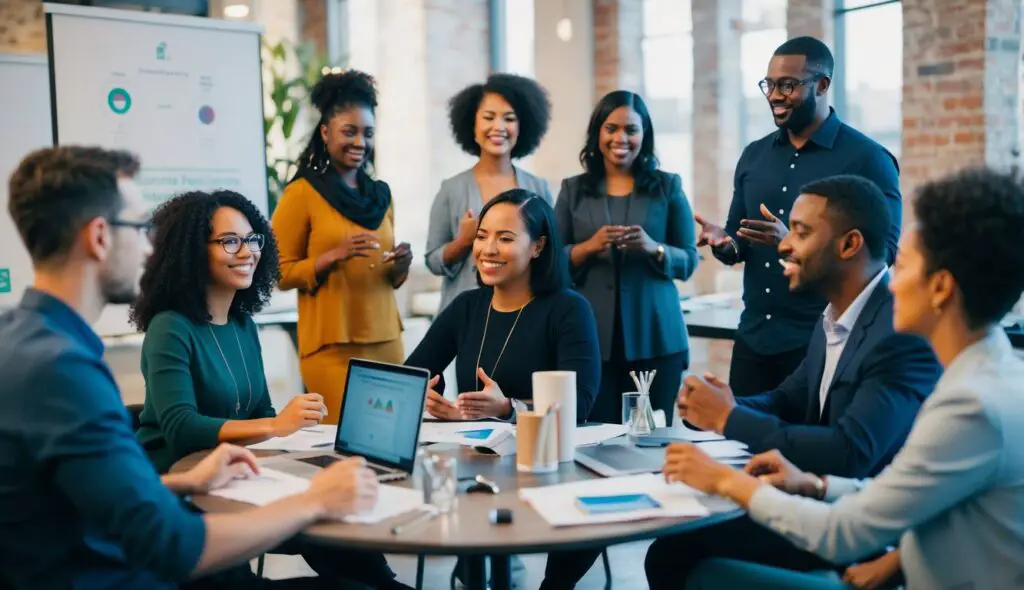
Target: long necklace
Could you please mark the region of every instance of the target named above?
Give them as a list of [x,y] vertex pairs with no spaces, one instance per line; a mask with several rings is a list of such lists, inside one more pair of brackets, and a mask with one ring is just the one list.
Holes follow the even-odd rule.
[[[493,379],[496,370],[511,337],[525,308],[532,302],[532,298],[519,309],[513,324],[505,340],[494,365],[491,371],[488,375]],[[479,372],[482,353],[488,330],[491,311],[494,307],[492,302],[488,308],[485,322],[485,326],[481,341],[480,347],[476,364],[476,370],[475,377],[478,391],[482,386],[479,376]]]
[[[236,396],[236,416],[240,414],[241,409],[240,398],[240,390],[236,379],[218,340],[211,326],[207,322],[207,326],[213,338],[231,378]],[[248,395],[246,409],[247,413],[251,407],[252,393],[252,388],[244,353],[241,346],[237,331],[233,323],[231,325],[242,361],[248,387]]]

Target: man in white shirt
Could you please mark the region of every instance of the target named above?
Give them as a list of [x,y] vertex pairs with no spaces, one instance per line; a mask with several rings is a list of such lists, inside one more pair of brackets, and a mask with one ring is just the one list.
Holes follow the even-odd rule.
[[[903,444],[924,398],[932,391],[942,369],[925,341],[917,336],[894,333],[892,322],[892,297],[888,290],[885,237],[890,220],[883,193],[872,182],[856,176],[834,176],[805,185],[791,211],[788,234],[778,248],[791,293],[814,289],[830,301],[819,327],[815,329],[804,361],[777,389],[751,397],[735,398],[728,386],[712,375],[687,377],[677,403],[682,417],[694,425],[746,443],[754,453],[777,449],[801,469],[814,473],[837,473],[847,477],[870,477],[882,471]],[[670,584],[685,578],[688,569],[705,557],[730,557],[795,569],[829,567],[823,560],[794,548],[776,535],[743,518],[680,536],[662,539],[652,545],[646,564],[652,589],[661,581]]]

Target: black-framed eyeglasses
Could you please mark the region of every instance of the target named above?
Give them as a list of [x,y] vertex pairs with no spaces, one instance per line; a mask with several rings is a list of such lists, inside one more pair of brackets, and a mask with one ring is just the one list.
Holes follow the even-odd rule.
[[118,219],[109,220],[110,225],[114,227],[122,227],[133,228],[139,231],[140,234],[148,239],[152,233],[153,225],[151,222],[140,222]]
[[822,77],[821,75],[816,75],[809,78],[801,80],[790,78],[783,78],[777,81],[767,78],[763,79],[758,82],[759,87],[765,96],[769,96],[773,91],[777,90],[783,96],[788,97],[798,88],[802,86],[816,81]]
[[210,240],[209,243],[219,243],[227,254],[237,254],[241,249],[243,242],[250,252],[256,253],[261,251],[265,241],[264,234],[254,233],[244,237],[244,238],[236,235],[228,236]]

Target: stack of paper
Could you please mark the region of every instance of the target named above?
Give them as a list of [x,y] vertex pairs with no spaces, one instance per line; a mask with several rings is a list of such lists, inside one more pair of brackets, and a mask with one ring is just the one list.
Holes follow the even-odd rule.
[[[262,467],[260,475],[235,480],[226,487],[210,492],[211,495],[258,506],[263,506],[287,497],[305,492],[309,487],[309,480],[279,471]],[[400,515],[411,510],[424,508],[423,494],[421,490],[403,488],[387,485],[380,485],[378,502],[372,510],[364,513],[343,518],[345,523],[372,524]]]
[[[590,480],[519,490],[520,498],[531,505],[549,524],[556,527],[634,521],[666,517],[708,516],[710,510],[699,501],[700,492],[679,483],[667,484],[661,476],[652,474],[638,475]],[[622,512],[599,514],[588,514],[579,508],[577,498],[587,496],[615,496],[625,494],[647,494],[658,503],[661,507]]]
[[319,425],[318,426],[303,428],[289,436],[272,438],[265,441],[247,446],[252,450],[269,450],[299,452],[332,448],[337,435],[337,425]]
[[502,422],[480,421],[482,422],[424,422],[421,426],[419,441],[423,443],[451,443],[469,446],[494,446],[506,439],[514,436],[514,425]]
[[619,437],[627,433],[628,429],[627,425],[613,424],[594,424],[576,428],[573,435],[574,441],[576,447],[598,444],[605,441]]
[[721,460],[744,458],[750,457],[748,446],[744,443],[732,440],[722,440],[720,441],[710,441],[698,443],[699,448],[713,458]]

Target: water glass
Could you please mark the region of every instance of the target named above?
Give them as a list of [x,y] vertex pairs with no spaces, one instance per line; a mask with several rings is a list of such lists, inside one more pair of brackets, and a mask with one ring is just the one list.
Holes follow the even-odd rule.
[[627,434],[630,437],[646,436],[650,435],[655,426],[649,395],[633,392],[622,393],[622,423],[628,427]]
[[457,459],[453,456],[438,454],[426,454],[422,460],[424,501],[433,506],[442,514],[452,511],[456,504],[457,476]]

